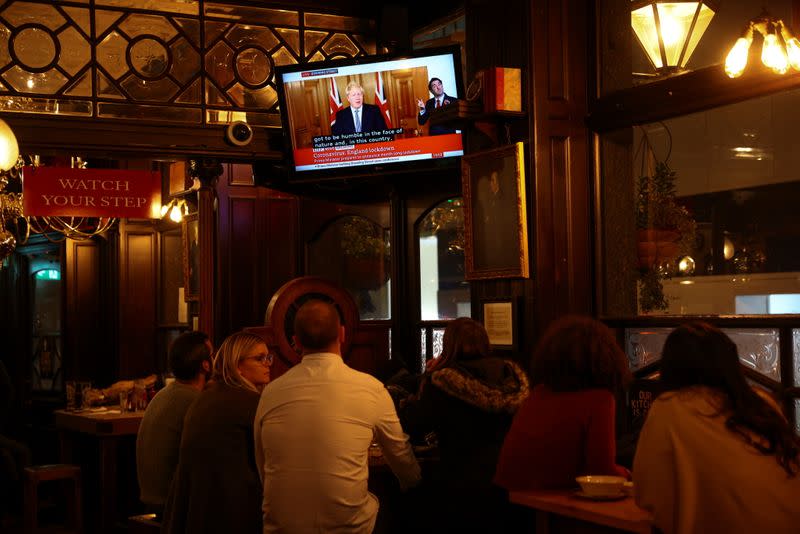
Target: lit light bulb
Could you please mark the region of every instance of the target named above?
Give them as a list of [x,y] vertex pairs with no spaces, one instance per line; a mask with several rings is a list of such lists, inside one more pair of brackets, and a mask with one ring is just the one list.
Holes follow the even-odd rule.
[[665,47],[669,47],[682,40],[683,34],[681,25],[675,18],[670,15],[668,11],[664,10],[662,13],[660,10],[660,26],[662,39]]
[[788,58],[790,65],[796,70],[800,70],[800,42],[797,38],[793,37],[786,40],[786,46]]
[[723,255],[725,260],[729,260],[733,258],[735,251],[734,245],[732,241],[726,236],[723,243]]
[[166,215],[172,203],[172,201],[171,200],[168,204],[164,205],[162,205],[160,210],[160,214],[162,218]]
[[181,221],[182,219],[182,215],[180,209],[177,205],[174,205],[171,210],[169,216],[172,221],[176,222],[176,223]]
[[7,171],[13,168],[17,163],[19,156],[19,149],[17,140],[9,125],[0,118],[0,171]]
[[685,276],[691,276],[695,271],[696,263],[694,259],[690,256],[684,256],[678,260],[678,269],[679,273]]
[[725,61],[725,72],[729,77],[734,78],[741,76],[747,64],[749,48],[753,38],[740,37],[736,42],[728,54]]
[[761,58],[764,65],[779,74],[783,74],[787,72],[789,65],[788,58],[775,33],[768,33],[764,38]]

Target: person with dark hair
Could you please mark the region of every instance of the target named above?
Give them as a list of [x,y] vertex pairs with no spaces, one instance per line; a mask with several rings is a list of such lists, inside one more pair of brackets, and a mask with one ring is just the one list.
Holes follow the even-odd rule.
[[136,444],[136,465],[140,491],[140,498],[150,513],[161,514],[178,459],[178,455],[185,414],[204,387],[211,372],[211,359],[213,348],[207,335],[202,332],[194,331],[181,334],[171,344],[168,355],[169,367],[176,380],[159,391],[147,406],[138,430]]
[[[431,112],[444,106],[452,105],[457,103],[458,98],[445,94],[441,78],[433,77],[428,84],[428,88],[433,97],[425,101],[419,98],[417,100],[417,104],[420,110],[417,119],[419,125],[421,126],[426,124],[430,116]],[[438,135],[456,133],[454,129],[436,125],[429,128],[429,135]]]
[[608,327],[591,317],[567,316],[554,321],[546,330],[535,351],[532,361],[532,393],[517,412],[500,454],[494,482],[509,490],[565,489],[577,486],[575,477],[583,475],[629,475],[626,468],[616,465],[615,419],[616,399],[630,378],[627,360]]
[[482,324],[470,318],[458,318],[448,323],[444,333],[442,352],[424,375],[417,400],[407,403],[401,413],[401,422],[414,440],[420,440],[426,433],[434,431],[438,440],[440,467],[430,485],[439,505],[436,515],[428,520],[432,531],[463,532],[491,532],[501,525],[507,511],[504,493],[492,481],[499,453],[514,414],[529,393],[529,383],[525,373],[514,361],[492,356],[488,335]]
[[214,360],[212,380],[189,409],[186,415],[177,468],[165,506],[162,532],[166,534],[195,534],[227,532],[241,534],[260,534],[262,530],[260,507],[262,494],[253,445],[254,419],[260,393],[270,381],[270,368],[273,358],[264,339],[258,335],[247,332],[237,332],[227,337],[221,345]]
[[663,391],[652,404],[639,439],[633,470],[636,504],[654,513],[654,525],[666,533],[746,532],[783,533],[797,532],[800,526],[800,439],[772,401],[768,401],[749,385],[741,368],[736,345],[725,333],[710,324],[697,321],[679,326],[669,334],[663,348],[660,380]]
[[374,377],[351,369],[342,361],[341,348],[345,333],[336,306],[321,300],[309,300],[298,309],[294,322],[294,342],[301,352],[302,360],[266,388],[262,394],[255,420],[255,442],[257,462],[263,483],[263,505],[264,533],[281,532],[325,532],[372,533],[380,503],[368,490],[368,452],[373,439],[380,446],[387,463],[399,480],[402,489],[416,485],[420,478],[420,469],[398,419],[392,400],[383,385]]

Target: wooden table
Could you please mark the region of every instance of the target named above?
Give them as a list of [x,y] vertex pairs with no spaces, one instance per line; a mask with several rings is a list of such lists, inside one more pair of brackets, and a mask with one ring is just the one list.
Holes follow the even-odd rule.
[[97,440],[99,453],[98,457],[99,475],[99,510],[97,510],[99,533],[112,532],[114,526],[117,502],[117,464],[119,460],[117,452],[118,441],[124,436],[136,436],[144,412],[133,412],[121,413],[117,410],[68,412],[64,410],[56,410],[55,415],[55,425],[59,432],[61,461],[65,463],[73,462],[73,444],[76,433],[91,436]]
[[510,492],[509,497],[511,502],[534,509],[536,513],[536,534],[546,534],[553,531],[558,531],[557,527],[550,528],[559,521],[553,521],[553,516],[570,518],[593,525],[601,525],[604,531],[612,530],[645,534],[653,533],[652,514],[638,507],[631,496],[615,501],[595,501],[576,497],[573,491],[531,491],[529,492]]

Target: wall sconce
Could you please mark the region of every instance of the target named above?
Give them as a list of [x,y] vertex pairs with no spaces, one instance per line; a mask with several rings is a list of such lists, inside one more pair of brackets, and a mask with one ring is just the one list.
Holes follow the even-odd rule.
[[729,77],[734,78],[741,76],[747,64],[751,45],[756,34],[760,35],[763,41],[761,56],[762,63],[769,69],[778,74],[785,74],[790,66],[796,70],[800,70],[800,41],[792,35],[782,20],[773,18],[764,10],[760,16],[750,21],[742,36],[736,42],[726,57],[725,64],[725,72]]
[[162,206],[160,213],[162,218],[169,217],[169,219],[176,223],[182,222],[180,221],[189,214],[189,206],[185,199],[181,198],[172,198],[168,204]]
[[709,1],[681,1],[639,0],[631,3],[631,25],[638,40],[655,70],[662,75],[672,74],[683,71],[688,61],[715,14],[715,8],[712,8]]

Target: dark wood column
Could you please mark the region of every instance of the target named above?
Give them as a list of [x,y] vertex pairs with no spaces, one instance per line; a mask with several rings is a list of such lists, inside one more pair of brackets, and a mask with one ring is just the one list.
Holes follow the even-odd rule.
[[591,184],[588,171],[589,152],[587,128],[585,122],[588,106],[588,51],[592,3],[584,0],[546,0],[531,2],[531,66],[532,112],[529,116],[534,139],[531,166],[534,174],[529,181],[534,241],[531,245],[534,285],[534,308],[538,330],[556,318],[567,313],[589,313],[593,311],[591,235]]
[[208,334],[211,339],[215,339],[215,299],[214,284],[216,268],[216,217],[215,188],[219,178],[223,171],[222,165],[219,160],[207,158],[190,160],[190,176],[199,180],[201,184],[198,194],[198,216],[200,267],[199,278],[199,306],[198,310],[199,322],[198,329]]

